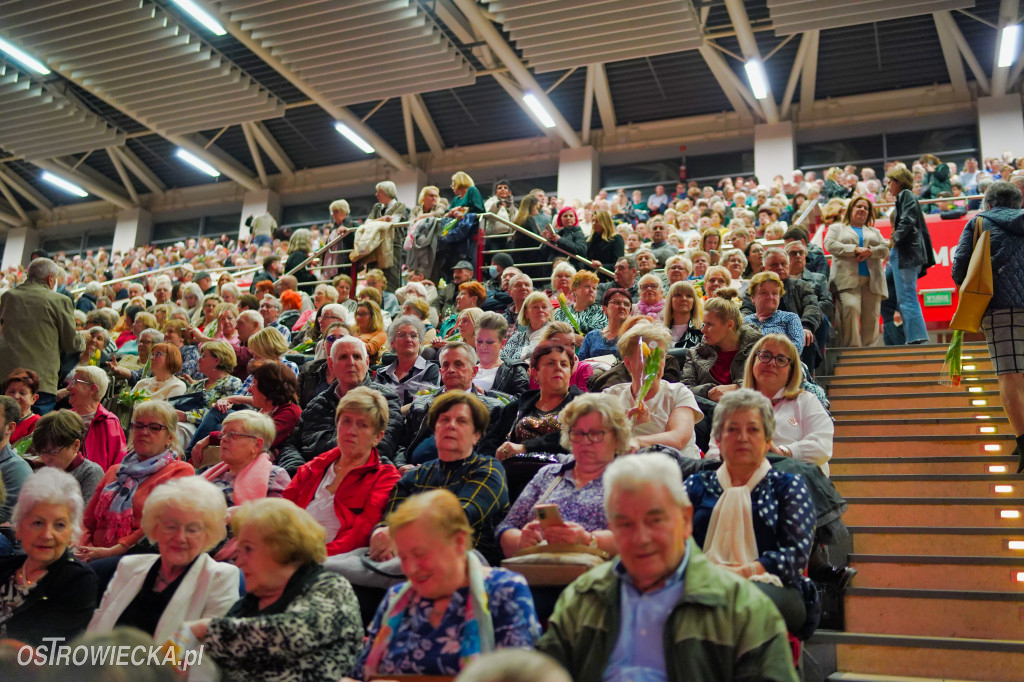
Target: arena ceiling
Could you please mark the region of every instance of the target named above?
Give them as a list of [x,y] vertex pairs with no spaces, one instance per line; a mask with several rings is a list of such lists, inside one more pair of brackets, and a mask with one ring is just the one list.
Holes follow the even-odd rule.
[[[1019,21],[1015,0],[870,0],[828,5],[816,0],[193,0],[214,19],[213,29],[183,9],[188,0],[0,0],[0,38],[39,62],[35,67],[0,52],[0,223],[10,226],[32,225],[32,212],[98,199],[123,209],[146,204],[147,196],[214,182],[236,182],[249,191],[272,186],[275,176],[378,157],[397,170],[427,163],[430,156],[448,149],[548,135],[570,146],[584,145],[595,130],[728,111],[767,123],[798,116],[802,102],[937,84],[951,84],[967,96],[1017,91],[1022,59],[1012,67],[996,66],[998,29]],[[751,58],[761,60],[767,79],[767,98],[756,99],[744,66]],[[77,197],[42,179],[44,171],[79,185],[89,195]],[[220,173],[215,179],[180,159],[179,149],[191,153]],[[369,155],[337,132],[340,121],[374,149]],[[533,93],[552,120],[549,128],[522,98]]]

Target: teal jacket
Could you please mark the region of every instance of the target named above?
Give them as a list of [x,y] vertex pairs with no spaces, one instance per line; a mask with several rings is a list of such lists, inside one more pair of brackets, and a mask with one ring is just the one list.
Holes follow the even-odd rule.
[[[783,620],[769,599],[755,585],[711,564],[691,539],[686,542],[690,558],[685,573],[684,590],[668,619],[663,637],[666,653],[666,671],[669,682],[713,681],[776,681],[794,682],[798,680]],[[617,639],[620,620],[620,581],[615,569],[619,561],[605,563],[582,576],[565,589],[557,603],[547,631],[536,647],[558,660],[577,682],[595,682],[602,679]]]

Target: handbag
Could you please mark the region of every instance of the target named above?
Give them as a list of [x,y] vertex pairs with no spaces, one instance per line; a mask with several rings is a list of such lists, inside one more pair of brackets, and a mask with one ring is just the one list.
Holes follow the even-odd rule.
[[957,308],[950,323],[950,329],[968,332],[976,332],[980,328],[982,319],[994,294],[990,239],[989,232],[983,229],[983,218],[979,216],[975,221],[974,232],[974,247],[964,280],[960,288]]

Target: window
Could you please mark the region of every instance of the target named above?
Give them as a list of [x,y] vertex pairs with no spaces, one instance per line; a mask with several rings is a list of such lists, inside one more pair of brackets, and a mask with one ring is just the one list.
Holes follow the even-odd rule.
[[208,216],[161,222],[153,225],[153,244],[158,245],[172,243],[186,240],[190,238],[209,237],[219,237],[223,234],[227,234],[232,239],[236,238],[238,234],[241,218],[239,213],[214,216]]

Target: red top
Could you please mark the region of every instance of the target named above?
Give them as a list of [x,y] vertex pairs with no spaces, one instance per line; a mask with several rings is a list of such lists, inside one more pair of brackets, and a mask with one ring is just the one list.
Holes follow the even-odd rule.
[[27,417],[19,421],[10,439],[10,443],[14,444],[26,436],[30,435],[33,432],[36,425],[41,416],[33,413]]
[[719,350],[716,361],[710,371],[713,378],[721,385],[732,384],[731,365],[736,355],[739,351],[737,349],[732,351],[725,351]]
[[101,405],[97,405],[97,410],[92,421],[89,425],[81,450],[86,458],[96,463],[106,471],[112,466],[120,463],[127,452],[125,434],[117,417]]
[[299,421],[301,413],[301,409],[296,403],[288,403],[275,408],[270,415],[274,422],[277,435],[270,449],[276,453],[283,444],[290,436],[296,427]]

